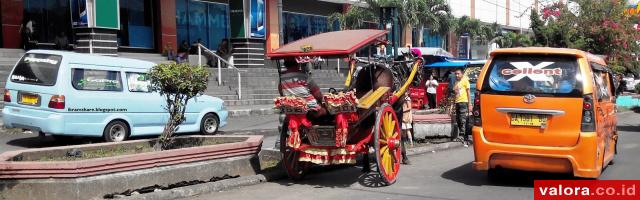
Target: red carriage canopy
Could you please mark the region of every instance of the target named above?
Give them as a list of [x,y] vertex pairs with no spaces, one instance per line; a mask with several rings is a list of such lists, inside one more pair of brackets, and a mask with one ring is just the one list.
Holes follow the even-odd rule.
[[388,31],[384,30],[366,29],[360,29],[358,30],[348,30],[324,33],[319,34],[298,40],[285,45],[266,55],[272,59],[278,59],[288,57],[309,56],[344,57],[355,52],[361,48],[375,41],[386,34]]

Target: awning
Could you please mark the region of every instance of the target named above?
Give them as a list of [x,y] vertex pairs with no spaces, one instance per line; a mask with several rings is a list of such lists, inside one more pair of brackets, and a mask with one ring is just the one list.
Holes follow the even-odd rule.
[[373,43],[379,39],[383,39],[387,32],[386,30],[362,29],[356,30],[347,30],[323,33],[315,35],[289,43],[267,54],[271,59],[278,59],[288,57],[295,57],[308,56],[312,57],[316,56],[327,57],[346,57],[349,55],[354,53],[364,47]]
[[469,63],[469,61],[448,61],[444,62],[437,62],[426,65],[422,66],[424,67],[433,68],[455,68],[466,67]]

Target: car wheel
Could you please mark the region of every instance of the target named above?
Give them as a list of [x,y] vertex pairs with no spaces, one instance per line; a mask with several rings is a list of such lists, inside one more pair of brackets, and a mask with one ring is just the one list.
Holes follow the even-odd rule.
[[120,142],[125,140],[129,137],[130,133],[130,130],[127,124],[122,121],[111,121],[105,128],[103,132],[103,136],[105,141],[108,142]]
[[218,116],[212,113],[208,113],[202,118],[201,123],[200,132],[205,135],[211,135],[215,134],[218,130],[219,126],[219,121]]

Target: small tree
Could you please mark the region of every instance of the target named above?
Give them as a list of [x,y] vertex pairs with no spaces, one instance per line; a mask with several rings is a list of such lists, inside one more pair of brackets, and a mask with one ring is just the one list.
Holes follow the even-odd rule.
[[172,63],[170,64],[160,64],[152,68],[149,73],[151,81],[151,90],[158,92],[165,97],[166,105],[165,109],[169,112],[169,119],[163,131],[154,147],[157,150],[163,150],[168,149],[172,141],[173,134],[178,130],[178,126],[186,120],[184,114],[189,100],[204,92],[207,87],[209,72],[203,66],[191,66],[185,63],[181,64]]

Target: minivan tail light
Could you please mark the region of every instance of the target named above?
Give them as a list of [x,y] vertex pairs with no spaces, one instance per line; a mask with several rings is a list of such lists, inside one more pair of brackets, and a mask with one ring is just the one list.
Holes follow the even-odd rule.
[[473,118],[473,122],[474,126],[480,126],[482,125],[481,116],[480,104],[481,102],[480,95],[480,91],[478,91],[476,90],[475,92],[473,104],[473,112],[472,110]]
[[50,108],[59,109],[64,109],[65,107],[65,96],[63,95],[53,95],[50,100],[49,103],[48,107]]
[[7,89],[5,89],[4,92],[4,102],[11,102],[11,98],[10,91]]
[[584,95],[583,99],[583,107],[581,123],[581,131],[584,132],[591,132],[595,131],[595,121],[593,107],[593,99],[590,94],[586,94],[588,95]]

